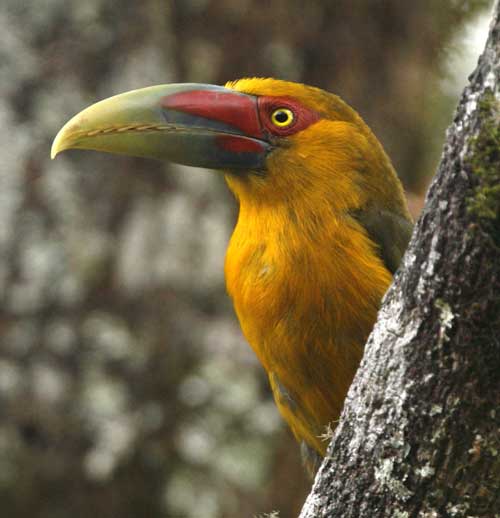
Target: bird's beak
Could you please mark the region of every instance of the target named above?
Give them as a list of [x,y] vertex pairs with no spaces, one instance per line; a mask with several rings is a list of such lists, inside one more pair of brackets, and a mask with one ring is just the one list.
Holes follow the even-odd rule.
[[117,95],[90,106],[75,116],[64,125],[54,140],[51,151],[52,158],[62,151],[72,148],[97,150],[106,152],[167,160],[185,165],[221,169],[241,169],[258,170],[264,168],[266,156],[270,148],[259,122],[256,97],[233,91],[219,86],[195,84],[172,84],[154,86]]

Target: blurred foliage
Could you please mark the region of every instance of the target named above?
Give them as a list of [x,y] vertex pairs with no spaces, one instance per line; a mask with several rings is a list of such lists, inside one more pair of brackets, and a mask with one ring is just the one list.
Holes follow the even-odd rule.
[[121,1],[4,0],[0,9],[0,125],[3,134],[0,173],[0,497],[3,515],[14,518],[103,517],[235,517],[279,509],[282,517],[295,516],[308,489],[295,443],[277,415],[261,370],[240,333],[223,284],[223,256],[237,209],[216,174],[141,160],[72,152],[51,163],[48,155],[52,137],[69,116],[100,97],[150,84],[183,81],[222,83],[243,76],[271,76],[307,82],[338,93],[360,111],[384,143],[407,187],[420,194],[434,169],[453,101],[438,89],[445,53],[462,25],[491,3],[487,0],[424,2],[342,0],[306,2],[295,0],[168,0]]

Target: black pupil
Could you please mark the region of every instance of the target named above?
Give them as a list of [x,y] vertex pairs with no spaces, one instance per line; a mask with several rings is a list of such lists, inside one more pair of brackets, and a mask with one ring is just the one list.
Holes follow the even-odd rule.
[[275,120],[280,123],[284,123],[288,121],[289,117],[289,116],[286,111],[280,110],[275,115]]

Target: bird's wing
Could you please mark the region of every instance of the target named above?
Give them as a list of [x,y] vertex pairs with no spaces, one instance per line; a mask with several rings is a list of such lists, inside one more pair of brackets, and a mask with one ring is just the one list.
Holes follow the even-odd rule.
[[407,219],[390,211],[371,208],[372,209],[361,209],[352,214],[354,218],[366,231],[370,239],[377,245],[380,256],[388,270],[393,274],[398,268],[403,255],[408,245],[413,229],[413,224]]

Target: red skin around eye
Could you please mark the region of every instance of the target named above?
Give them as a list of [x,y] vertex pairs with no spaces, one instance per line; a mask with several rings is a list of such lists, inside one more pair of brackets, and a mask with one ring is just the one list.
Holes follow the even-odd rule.
[[[319,114],[305,107],[294,99],[289,97],[280,97],[264,96],[258,98],[258,110],[261,123],[265,130],[274,135],[281,136],[288,136],[298,132],[306,128],[321,118]],[[294,119],[291,125],[284,127],[278,127],[272,123],[271,116],[274,111],[280,108],[286,108],[292,111],[294,115]]]

